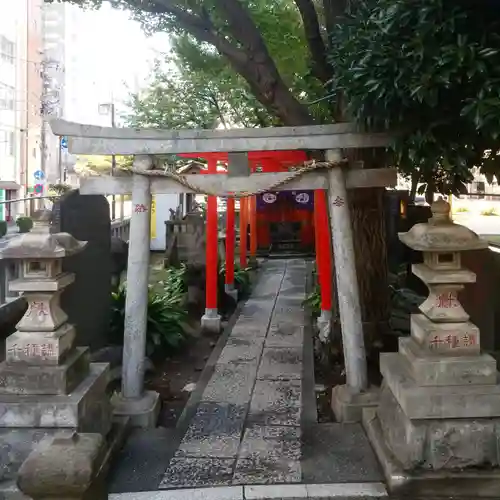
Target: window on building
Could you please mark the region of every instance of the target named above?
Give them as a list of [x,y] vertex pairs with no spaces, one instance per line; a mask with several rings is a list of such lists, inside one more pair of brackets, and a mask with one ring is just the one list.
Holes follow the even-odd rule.
[[14,64],[15,48],[15,44],[3,35],[0,35],[0,60],[10,64]]
[[9,131],[7,135],[8,137],[7,151],[10,156],[15,156],[15,135],[13,131]]
[[0,130],[0,156],[15,156],[15,135],[13,131]]
[[0,83],[0,110],[14,110],[15,92],[14,87]]

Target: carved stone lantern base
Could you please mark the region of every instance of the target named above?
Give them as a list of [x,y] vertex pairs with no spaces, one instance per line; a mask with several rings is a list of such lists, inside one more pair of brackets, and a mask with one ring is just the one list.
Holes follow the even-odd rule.
[[15,482],[17,469],[40,441],[60,434],[77,432],[94,433],[105,436],[109,433],[112,423],[112,408],[107,392],[109,365],[102,363],[89,363],[89,348],[75,347],[76,332],[74,326],[67,323],[67,316],[58,303],[64,289],[73,282],[74,275],[62,272],[62,259],[79,251],[86,245],[65,233],[50,234],[46,219],[36,222],[33,231],[12,240],[1,252],[2,256],[20,261],[21,277],[10,284],[10,288],[23,294],[28,304],[27,311],[17,326],[18,330],[6,340],[5,361],[0,364],[0,451],[0,497]]
[[500,390],[496,362],[490,355],[481,354],[479,329],[472,323],[458,300],[458,293],[466,284],[475,282],[475,274],[461,267],[461,252],[487,247],[487,243],[481,240],[467,228],[453,224],[449,216],[450,205],[441,200],[431,205],[433,216],[427,224],[418,224],[399,237],[407,246],[424,253],[424,264],[413,265],[413,272],[429,287],[429,296],[420,307],[421,314],[411,315],[411,337],[399,339],[399,353],[385,353],[380,356],[380,369],[383,381],[378,408],[366,408],[363,413],[363,423],[373,447],[382,465],[391,492],[399,496],[460,498],[497,497],[500,490]]
[[492,491],[500,492],[500,386],[497,382],[496,362],[490,355],[430,357],[422,353],[412,338],[400,339],[400,352],[381,354],[380,367],[384,379],[378,408],[363,409],[363,424],[384,471],[389,487],[394,494],[402,495],[410,494],[420,498],[456,497],[475,498],[490,495]]

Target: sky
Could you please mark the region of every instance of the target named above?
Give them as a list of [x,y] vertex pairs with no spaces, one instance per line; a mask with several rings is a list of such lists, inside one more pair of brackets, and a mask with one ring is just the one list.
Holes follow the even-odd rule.
[[162,52],[168,52],[169,48],[168,34],[160,34],[147,38],[142,31],[139,23],[131,20],[128,12],[113,9],[106,3],[99,11],[78,12],[78,41],[75,55],[77,67],[79,94],[87,96],[78,107],[81,117],[75,116],[85,123],[102,122],[94,113],[85,113],[85,109],[97,109],[98,103],[114,101],[117,111],[117,116],[124,112],[126,108],[124,104],[130,92],[137,91],[146,84],[154,59]]

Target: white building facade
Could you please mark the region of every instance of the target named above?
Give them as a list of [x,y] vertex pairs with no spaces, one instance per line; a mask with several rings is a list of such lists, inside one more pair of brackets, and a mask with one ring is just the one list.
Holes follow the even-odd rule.
[[[34,173],[41,168],[41,119],[40,100],[42,91],[40,70],[42,25],[41,18],[43,0],[2,0],[0,4],[0,200],[24,198],[32,192],[35,184]],[[13,219],[18,215],[30,210],[26,203],[14,203],[8,205],[0,204],[0,220]]]

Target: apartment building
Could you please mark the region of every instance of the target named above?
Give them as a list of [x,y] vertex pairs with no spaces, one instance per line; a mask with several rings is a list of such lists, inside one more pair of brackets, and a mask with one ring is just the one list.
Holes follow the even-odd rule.
[[44,152],[42,161],[47,183],[56,183],[64,177],[63,155],[61,151],[60,138],[53,135],[48,122],[51,118],[63,118],[65,109],[66,63],[66,40],[67,30],[66,23],[68,15],[68,5],[59,3],[44,4],[43,11],[43,51],[42,74],[44,89],[42,97],[43,130],[42,139]]
[[[43,0],[2,0],[0,7],[0,201],[23,198],[34,188],[34,173],[40,168],[42,155],[40,150],[41,128],[40,98],[42,93],[42,82],[40,74],[42,25],[41,20],[41,8]],[[24,213],[26,207],[21,202],[7,206],[0,203],[0,220],[11,218],[20,213]]]

